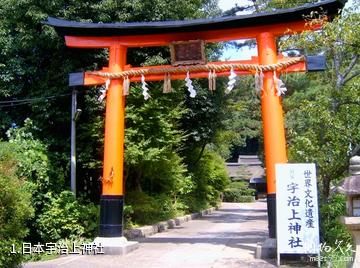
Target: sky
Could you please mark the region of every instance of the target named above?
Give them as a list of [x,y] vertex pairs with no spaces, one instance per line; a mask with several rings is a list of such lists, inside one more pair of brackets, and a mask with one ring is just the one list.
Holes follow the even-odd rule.
[[[253,56],[257,56],[257,48],[252,48],[250,49],[246,47],[243,48],[238,50],[233,48],[229,49],[225,49],[223,54],[221,58],[221,60],[236,60],[234,59],[243,60],[249,59]],[[252,3],[246,0],[218,0],[218,4],[221,10],[225,11],[230,9],[236,5],[243,6],[249,5]],[[241,13],[244,14],[246,13]]]
[[[223,54],[221,58],[221,60],[244,60],[249,59],[253,56],[257,56],[257,48],[252,48],[250,49],[246,47],[243,48],[238,50],[234,48],[231,48],[225,49]],[[223,11],[228,10],[235,6],[237,4],[238,6],[242,6],[251,5],[251,1],[243,0],[218,0],[218,5]],[[348,0],[348,1],[345,6],[345,7],[349,7],[353,5],[353,0]],[[239,15],[243,14],[247,14],[245,13],[239,13]]]

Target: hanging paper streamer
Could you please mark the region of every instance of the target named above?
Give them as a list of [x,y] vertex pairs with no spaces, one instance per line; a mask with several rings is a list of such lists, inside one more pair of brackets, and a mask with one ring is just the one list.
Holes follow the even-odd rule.
[[109,87],[111,81],[109,80],[111,79],[107,79],[105,83],[105,87],[102,87],[100,90],[101,95],[98,97],[98,101],[101,102],[106,98],[107,91]]
[[236,82],[236,78],[237,76],[233,69],[233,67],[231,67],[230,74],[228,78],[229,78],[228,85],[225,91],[226,94],[230,93],[234,87],[234,86]]
[[163,93],[168,93],[172,92],[171,81],[171,77],[169,73],[166,73],[164,76],[164,82],[163,89]]
[[263,83],[264,75],[262,71],[260,69],[260,73],[259,71],[256,71],[255,76],[255,89],[256,93],[260,95],[261,92],[263,88]]
[[195,98],[196,94],[196,91],[195,91],[190,78],[189,71],[188,71],[185,79],[187,88],[188,88],[189,93],[190,91],[190,96],[191,98]]
[[284,83],[278,78],[277,78],[275,70],[273,74],[274,88],[275,86],[277,96],[285,95],[285,93],[287,90],[287,89]]
[[143,91],[142,93],[144,97],[145,100],[149,99],[151,97],[149,93],[148,94],[149,89],[148,89],[146,81],[145,83],[145,78],[143,74],[141,76],[142,87]]
[[214,70],[210,70],[208,75],[209,89],[211,91],[215,91],[216,89],[216,76],[217,78],[216,71]]
[[129,95],[130,81],[129,77],[127,75],[123,80],[123,95],[125,96]]

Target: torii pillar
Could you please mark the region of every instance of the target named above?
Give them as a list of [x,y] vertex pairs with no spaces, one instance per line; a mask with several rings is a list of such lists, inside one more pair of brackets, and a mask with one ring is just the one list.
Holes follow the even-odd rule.
[[[264,135],[264,144],[265,162],[267,182],[267,199],[269,228],[269,238],[276,238],[276,191],[275,168],[275,163],[286,163],[287,161],[286,143],[284,127],[283,111],[281,101],[281,97],[277,96],[274,85],[273,75],[272,71],[264,72],[263,90],[261,97],[261,110]],[[277,63],[276,37],[270,32],[263,32],[256,37],[260,65],[261,64],[265,65]]]
[[[208,43],[253,38],[257,40],[259,56],[247,61],[228,61],[227,64],[244,64],[269,65],[284,61],[282,55],[277,55],[276,44],[276,38],[287,33],[297,33],[306,29],[310,30],[319,29],[321,25],[310,27],[303,19],[303,15],[315,11],[327,11],[328,16],[336,15],[344,3],[339,0],[327,0],[321,2],[275,12],[255,14],[250,15],[188,21],[175,21],[132,23],[82,23],[50,18],[45,23],[55,28],[59,34],[65,37],[66,45],[70,47],[81,48],[109,48],[109,66],[103,72],[117,73],[126,70],[135,71],[141,69],[126,65],[126,47],[137,47],[166,46],[173,42],[198,39]],[[103,167],[100,227],[100,236],[104,238],[121,238],[123,234],[123,227],[124,183],[123,179],[125,99],[123,95],[122,78],[112,78],[106,100],[104,162]],[[275,92],[273,77],[273,71],[265,71],[264,75],[261,105],[264,134],[265,159],[268,199],[269,231],[270,238],[275,238],[276,198],[275,163],[287,163],[284,123],[281,99]],[[286,72],[297,72],[311,70],[317,70],[317,62],[310,62],[308,57],[307,62],[299,62],[282,70]],[[105,83],[106,78],[85,72],[77,85],[101,85]],[[164,73],[156,72],[146,76],[146,81],[158,81],[163,79]],[[196,71],[191,74],[191,78],[208,78],[208,71]],[[172,74],[172,79],[183,79],[187,76],[185,72]],[[249,75],[254,74],[248,70],[240,69],[234,71],[239,75]],[[130,77],[131,82],[140,82],[140,75],[134,75]],[[150,66],[145,69],[170,68],[173,66]],[[229,71],[216,72],[217,76],[229,76]],[[224,64],[221,62],[214,62],[211,64]]]
[[[100,237],[121,237],[123,228],[124,185],[124,146],[125,124],[125,97],[123,94],[123,79],[120,78],[111,80],[107,94],[106,106],[105,123],[104,156],[102,183],[102,193],[100,201],[100,222],[99,233]],[[118,72],[123,71],[126,64],[126,57],[127,47],[120,45],[114,45],[109,48],[109,72]]]

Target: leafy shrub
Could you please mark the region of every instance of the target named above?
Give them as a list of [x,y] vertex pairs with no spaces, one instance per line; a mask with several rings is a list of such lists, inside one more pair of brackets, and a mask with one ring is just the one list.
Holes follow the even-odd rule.
[[12,144],[1,142],[0,145],[0,227],[0,267],[11,267],[15,266],[21,262],[22,258],[21,254],[11,254],[12,245],[13,243],[18,250],[23,239],[28,233],[28,228],[26,228],[26,221],[33,217],[33,209],[31,205],[31,195],[28,190],[28,184],[22,180],[16,177],[16,154]]
[[[143,168],[142,181],[142,187],[145,193],[146,192],[154,194],[163,194],[167,196],[165,199],[171,198],[171,209],[175,209],[178,213],[182,213],[187,210],[187,206],[182,201],[183,197],[192,191],[194,187],[194,184],[191,177],[187,173],[186,166],[182,163],[182,159],[178,154],[171,152],[163,155],[167,158],[148,163],[144,163]],[[161,200],[164,197],[158,196]]]
[[344,225],[339,222],[339,217],[346,215],[346,202],[345,195],[337,194],[332,196],[326,201],[320,203],[320,228],[321,240],[331,246],[337,246],[334,244],[336,240],[337,241],[341,240],[345,242],[352,241],[351,236]]
[[255,198],[254,196],[242,196],[240,197],[238,202],[243,203],[245,203],[254,202]]
[[[54,166],[48,157],[50,154],[46,144],[36,138],[33,134],[38,131],[30,119],[25,119],[23,127],[13,127],[6,132],[14,154],[14,172],[18,178],[25,179],[29,186],[29,191],[31,194],[31,203],[35,211],[36,218],[42,213],[44,208],[51,200],[49,200],[52,192],[58,192],[64,188],[64,179],[62,170]],[[29,237],[25,238],[33,242],[37,242],[42,239],[35,221],[32,221],[27,224],[30,229]]]
[[324,266],[329,267],[344,268],[352,266],[347,262],[352,256],[352,251],[346,246],[352,244],[351,236],[349,232],[344,225],[340,223],[339,217],[346,215],[346,199],[344,195],[338,194],[334,194],[329,199],[320,203],[320,239],[324,246],[329,248],[329,250],[323,250],[322,255],[324,255],[326,262]]
[[[66,248],[70,251],[74,250],[75,251],[80,251],[82,246],[86,244],[92,243],[93,239],[81,237],[75,237],[75,236],[70,239],[67,238],[56,241],[56,245],[60,248]],[[39,251],[35,253],[31,254],[27,254],[23,256],[23,261],[24,263],[29,262],[46,261],[58,258],[59,256],[59,252],[57,251],[53,251],[53,252],[44,250],[46,251],[43,252]],[[81,247],[79,248],[74,248],[76,247]]]
[[[6,239],[2,238],[0,240],[0,251],[1,249],[0,256],[0,267],[18,267],[21,262],[23,261],[24,257],[18,249],[22,248],[21,247],[21,242],[18,240],[10,238],[11,239],[7,238]],[[12,247],[14,246],[17,250],[16,254],[12,253]]]
[[225,162],[219,155],[214,152],[210,151],[206,151],[194,169],[193,178],[195,186],[190,197],[189,196],[187,204],[191,211],[198,211],[202,209],[206,208],[210,206],[216,206],[221,202],[220,196],[223,191],[230,181],[225,166]]
[[232,189],[228,189],[224,191],[223,196],[223,201],[226,202],[242,203],[245,202],[253,202],[254,200],[254,196],[245,196],[240,193],[242,192]]
[[243,181],[236,181],[238,182],[234,182],[230,183],[228,187],[224,190],[223,195],[223,201],[228,202],[251,202],[255,201],[253,196],[255,192],[255,190],[250,188],[249,187],[247,183]]
[[10,143],[13,144],[13,150],[17,153],[16,158],[16,170],[17,176],[24,178],[28,181],[33,183],[32,194],[32,202],[35,208],[36,212],[41,209],[44,203],[46,203],[45,193],[50,190],[50,178],[48,173],[51,168],[47,154],[47,147],[41,141],[34,138],[32,131],[36,130],[30,119],[26,119],[24,123],[24,127],[18,128],[12,128],[7,131],[8,138]]
[[250,188],[248,183],[244,181],[237,181],[235,182],[231,182],[226,189],[231,189],[238,190],[241,194],[242,195],[246,196],[250,196],[254,195],[255,191],[254,189]]
[[[128,192],[126,196],[125,195],[127,205],[131,206],[131,210],[126,214],[131,214],[127,218],[131,217],[132,223],[141,224],[151,224],[159,221],[168,219],[173,217],[177,215],[177,211],[175,206],[171,197],[164,194],[154,197],[149,195],[144,192],[135,191],[133,192]],[[129,225],[129,223],[126,224]]]
[[124,227],[125,229],[129,229],[137,227],[137,225],[133,222],[132,215],[134,212],[134,211],[131,205],[124,205],[123,217],[124,221]]
[[36,221],[40,235],[44,241],[55,242],[63,238],[70,238],[70,239],[82,236],[87,237],[92,237],[96,236],[98,224],[98,216],[99,214],[98,207],[91,203],[87,204],[82,204],[77,200],[72,192],[68,191],[62,191],[58,196],[53,196],[49,193],[50,202],[45,207],[43,212]]

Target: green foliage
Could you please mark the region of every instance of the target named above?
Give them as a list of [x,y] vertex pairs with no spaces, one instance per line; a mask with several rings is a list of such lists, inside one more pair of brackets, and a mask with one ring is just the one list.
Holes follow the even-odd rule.
[[357,130],[360,122],[359,119],[360,113],[356,105],[351,104],[351,99],[359,94],[359,90],[354,87],[344,89],[344,93],[337,99],[341,104],[334,112],[333,108],[332,89],[325,86],[318,85],[311,83],[310,89],[305,92],[298,91],[285,101],[285,106],[288,111],[286,115],[288,131],[289,153],[289,158],[294,161],[301,162],[314,162],[317,164],[318,176],[322,182],[323,195],[327,196],[329,189],[329,184],[330,180],[336,181],[347,171],[349,155],[349,144],[358,144],[360,141],[360,135]]
[[8,267],[10,268],[15,267],[19,267],[19,265],[25,257],[20,253],[22,252],[11,253],[13,246],[17,249],[21,248],[21,243],[19,240],[11,238],[2,238],[1,236],[0,243],[0,251],[1,249],[0,258],[0,266],[3,267]]
[[232,182],[225,188],[228,189],[232,189],[237,190],[239,191],[241,195],[253,195],[255,192],[255,190],[251,188],[249,188],[249,183],[245,181],[235,181],[237,182]]
[[20,178],[24,178],[32,184],[32,198],[35,209],[40,210],[47,201],[45,196],[48,191],[52,190],[56,190],[62,187],[64,179],[61,170],[60,170],[52,165],[48,157],[48,148],[44,143],[34,137],[34,133],[38,130],[30,119],[26,119],[24,122],[24,126],[19,128],[12,128],[7,131],[7,135],[10,143],[14,144],[14,149],[17,154],[17,174]]
[[16,176],[16,159],[17,155],[14,151],[15,146],[5,142],[0,142],[0,214],[0,267],[13,267],[20,263],[23,256],[19,253],[13,254],[10,253],[12,249],[12,244],[14,244],[15,248],[19,248],[19,246],[29,231],[26,225],[26,221],[30,220],[33,216],[34,211],[31,205],[31,195],[29,192],[29,186],[24,180],[20,179]]
[[[26,120],[25,127],[11,129],[8,134],[19,155],[17,173],[31,183],[37,221],[32,222],[32,231],[30,239],[51,240],[88,233],[79,218],[84,212],[80,204],[66,192],[59,194],[66,186],[64,181],[69,175],[68,157],[69,147],[69,135],[70,117],[69,112],[70,96],[45,100],[41,97],[68,93],[68,73],[78,70],[91,70],[106,66],[108,54],[106,50],[90,51],[80,51],[66,49],[64,43],[51,27],[39,24],[49,16],[81,21],[108,22],[148,21],[174,19],[201,18],[220,14],[215,0],[183,1],[170,2],[162,0],[152,1],[102,1],[92,0],[85,2],[44,1],[40,4],[33,0],[27,1],[4,0],[0,4],[0,97],[4,100],[31,98],[37,97],[41,100],[22,106],[1,107],[0,126],[3,138],[6,129],[13,123],[20,125],[25,118],[30,117],[34,123]],[[127,97],[126,120],[127,129],[126,136],[125,160],[126,188],[131,191],[144,191],[140,195],[151,204],[149,211],[153,211],[151,207],[161,207],[155,218],[163,218],[189,211],[188,197],[195,192],[195,179],[189,171],[188,163],[184,158],[203,145],[203,141],[189,150],[184,149],[190,139],[194,125],[204,134],[206,143],[212,142],[214,136],[218,135],[217,146],[226,153],[226,146],[221,146],[221,140],[226,136],[229,141],[233,134],[217,134],[224,104],[221,98],[223,91],[219,89],[214,96],[206,90],[202,90],[207,96],[202,106],[203,112],[199,117],[193,116],[192,125],[183,125],[188,113],[196,112],[195,101],[187,97],[183,82],[172,82],[175,93],[164,95],[161,91],[161,84],[150,83],[152,99],[144,103],[140,87],[132,84],[131,95]],[[83,111],[78,123],[77,133],[78,159],[78,189],[83,189],[85,182],[92,178],[91,195],[97,199],[103,149],[104,106],[97,101],[98,90],[93,89],[78,95],[78,105]],[[128,63],[134,66],[164,63],[168,62],[168,50],[162,48],[128,49]],[[131,194],[128,213],[136,223],[145,221],[137,218],[144,210],[131,201]],[[203,181],[220,189],[208,191],[216,197],[221,188],[211,174],[210,179]],[[218,46],[207,47],[208,58],[218,57]],[[42,237],[33,237],[37,230]],[[205,126],[205,131],[197,126]],[[216,118],[216,124],[211,123]],[[215,173],[211,170],[207,173]]]
[[327,200],[320,203],[320,235],[321,241],[323,245],[322,255],[325,257],[327,265],[331,264],[331,267],[339,268],[343,268],[348,267],[348,262],[345,260],[350,260],[351,257],[353,257],[352,251],[352,247],[349,248],[348,245],[352,246],[352,239],[351,235],[347,229],[340,221],[340,216],[346,215],[346,199],[344,195],[340,194],[334,194]]
[[322,53],[326,55],[328,60],[328,70],[320,75],[308,75],[308,79],[298,77],[297,81],[301,81],[303,91],[298,90],[285,101],[285,109],[288,110],[286,117],[288,124],[289,157],[292,161],[303,162],[316,162],[321,183],[323,197],[328,197],[331,184],[334,184],[347,173],[348,161],[353,151],[360,143],[360,134],[358,130],[360,125],[359,75],[358,52],[360,27],[359,13],[349,9],[342,11],[340,15],[331,22],[327,22],[323,14],[315,12],[306,18],[311,22],[314,18],[317,22],[325,22],[322,31],[306,31],[300,35],[288,37],[281,42],[282,49],[296,47],[305,49],[309,53]]
[[255,190],[250,188],[249,187],[248,183],[244,181],[236,181],[238,182],[233,182],[229,184],[226,188],[223,193],[223,201],[228,202],[253,202],[254,198]]
[[191,211],[198,211],[205,208],[209,206],[217,206],[220,201],[220,196],[223,191],[230,181],[225,166],[224,160],[218,155],[214,152],[208,151],[206,150],[202,157],[194,168],[193,175],[194,185],[195,183],[194,189],[188,199],[188,205]]
[[[159,221],[166,220],[172,218],[178,214],[178,213],[171,197],[164,194],[153,196],[151,196],[143,192],[135,192],[128,192],[126,196],[126,203],[131,206],[131,210],[127,213],[130,214],[132,224],[140,224],[142,225],[155,223]],[[130,225],[128,221],[127,225]]]
[[144,189],[152,193],[157,194],[163,193],[168,195],[173,199],[174,205],[185,196],[193,190],[194,184],[191,177],[187,173],[186,166],[182,163],[182,159],[175,153],[170,153],[165,155],[168,159],[163,159],[149,165],[144,166],[143,181],[144,179],[143,185],[142,183]]
[[[235,146],[245,146],[247,140],[261,136],[261,115],[260,110],[261,106],[260,101],[254,90],[254,82],[253,77],[241,77],[233,91],[227,96],[226,111],[225,110],[226,117],[224,121],[225,129],[231,132],[233,136],[229,144],[231,148]],[[223,144],[223,141],[219,142]]]
[[352,242],[350,234],[344,225],[340,223],[339,217],[346,215],[346,200],[344,196],[345,195],[337,194],[330,197],[326,202],[322,202],[320,208],[320,226],[321,240],[331,246],[336,246],[335,242],[341,240],[345,243]]
[[98,207],[92,204],[82,204],[77,200],[72,192],[68,191],[63,191],[57,196],[53,196],[49,194],[49,200],[44,209],[42,214],[38,217],[36,221],[41,237],[46,241],[55,242],[62,238],[70,238],[70,239],[82,236],[85,237],[94,237],[97,231],[99,212]]
[[[73,236],[74,237],[61,239],[57,241],[56,240],[56,245],[60,248],[66,248],[70,251],[74,250],[75,251],[80,250],[75,248],[76,247],[80,247],[86,244],[92,243],[93,239],[86,238]],[[42,262],[55,259],[59,257],[59,255],[58,251],[51,252],[49,251],[45,251],[43,252],[39,251],[37,252],[32,254],[28,254],[24,255],[24,262],[33,262],[40,261]]]
[[[129,229],[133,228],[137,226],[137,224],[133,222],[132,215],[134,212],[134,211],[131,205],[124,205],[123,215],[124,221],[124,227],[125,229]],[[127,195],[126,196],[127,198]]]
[[[162,0],[152,1],[105,1],[91,0],[86,2],[78,1],[43,1],[39,3],[33,0],[25,1],[5,0],[0,3],[0,97],[4,100],[20,99],[64,94],[68,94],[68,73],[78,70],[92,70],[107,66],[107,50],[74,50],[65,48],[63,39],[58,36],[53,28],[40,24],[49,16],[79,21],[110,22],[124,22],[200,18],[214,16],[221,13],[215,0],[183,1],[166,1]],[[70,96],[65,96],[12,107],[1,107],[0,123],[1,137],[12,123],[19,123],[29,116],[40,130],[34,136],[48,145],[48,157],[52,163],[60,164],[63,170],[60,174],[69,175],[68,157],[69,147],[69,134],[70,118],[69,109],[71,101]],[[126,159],[131,171],[136,169],[142,171],[142,161],[162,159],[163,150],[169,150],[171,139],[167,139],[171,133],[166,131],[173,122],[166,112],[182,103],[183,98],[166,101],[166,97],[157,101],[152,91],[154,104],[144,108],[150,112],[159,104],[160,109],[154,112],[154,119],[161,113],[158,127],[155,132],[144,129],[138,123],[142,118],[133,118],[140,114],[135,111],[144,101],[132,102],[132,96],[127,98],[129,131],[127,135],[127,147]],[[101,172],[104,106],[97,102],[98,89],[94,88],[79,95],[78,103],[83,112],[78,123],[77,141],[78,151],[78,189],[84,189],[84,181],[91,177],[95,182],[100,176]],[[168,62],[168,50],[163,48],[128,48],[128,63],[134,66]],[[90,195],[97,198],[100,185],[93,183]],[[133,128],[133,131],[139,133],[138,137],[131,132],[132,121],[139,129]],[[143,130],[146,137],[138,142]],[[135,92],[140,88],[134,87],[131,92]],[[133,178],[140,175],[136,174],[128,177]],[[161,134],[166,135],[161,142]],[[161,107],[170,108],[161,110]],[[147,117],[142,113],[143,119]],[[166,148],[161,146],[168,144]]]
[[[14,163],[13,167],[15,174],[17,177],[26,181],[28,186],[28,190],[31,195],[31,202],[34,209],[36,217],[42,214],[44,208],[50,201],[50,196],[54,193],[59,192],[64,186],[64,182],[63,171],[53,164],[48,157],[48,147],[41,141],[35,138],[35,135],[39,130],[30,119],[26,119],[23,127],[13,127],[7,131],[9,142],[12,146],[13,153],[15,154],[13,159]],[[40,235],[38,227],[35,220],[28,223],[30,228],[30,232],[27,239],[37,242],[43,239]]]
[[30,194],[26,192],[28,190],[25,183],[19,180],[15,177],[7,177],[1,174],[0,182],[1,184],[2,190],[0,194],[1,202],[1,226],[0,235],[2,239],[6,238],[7,236],[11,238],[20,238],[24,237],[28,233],[27,229],[23,226],[25,221],[33,216],[33,210],[31,206],[29,206],[30,202]]
[[[171,204],[171,209],[178,213],[188,209],[181,200],[184,196],[192,190],[193,184],[181,157],[178,152],[184,138],[183,132],[178,127],[179,120],[186,111],[179,99],[180,95],[175,93],[164,95],[159,89],[157,84],[150,84],[155,89],[151,91],[152,99],[149,101],[145,102],[140,90],[136,91],[128,98],[127,115],[126,148],[125,152],[127,176],[126,180],[127,188],[131,191],[143,191],[151,195],[158,194],[164,194],[168,196]],[[136,219],[138,208],[133,206],[135,213],[133,218]]]
[[335,250],[334,249],[321,255],[325,260],[322,264],[321,268],[322,267],[341,268],[346,268],[351,267],[352,262],[353,263],[354,257],[351,247],[349,251],[349,249],[345,247],[341,247],[343,248]]
[[[151,93],[153,98],[149,101],[144,101],[140,88],[133,88],[134,92],[128,98],[128,104],[126,108],[126,120],[127,125],[126,134],[126,149],[125,156],[127,164],[132,166],[141,164],[145,162],[155,162],[164,158],[163,154],[173,150],[183,139],[182,133],[177,128],[178,121],[186,111],[182,105],[174,96],[164,95],[160,90],[159,85],[153,83],[154,89]],[[177,101],[174,105],[173,101]]]

